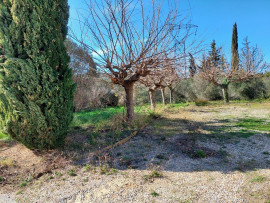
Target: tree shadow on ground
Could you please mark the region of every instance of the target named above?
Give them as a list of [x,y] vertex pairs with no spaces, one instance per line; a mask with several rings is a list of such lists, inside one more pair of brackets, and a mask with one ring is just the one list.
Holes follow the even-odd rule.
[[[95,136],[101,136],[98,142],[94,143],[93,132],[91,128],[83,129],[75,129],[75,132],[71,132],[66,141],[66,145],[59,149],[47,151],[32,151],[24,149],[22,145],[19,149],[25,151],[21,157],[18,151],[16,159],[21,159],[9,168],[0,168],[1,176],[8,179],[3,183],[14,182],[13,175],[17,182],[29,175],[39,178],[42,174],[51,173],[56,170],[89,164],[95,166],[104,166],[122,170],[130,169],[145,170],[150,170],[159,169],[170,172],[218,171],[223,173],[227,173],[235,171],[250,171],[258,169],[270,169],[270,131],[260,131],[241,127],[235,119],[214,120],[205,122],[198,122],[186,119],[177,119],[161,118],[156,120],[137,134],[134,138],[121,145],[98,155],[95,152],[112,143],[109,142],[120,140],[132,132],[123,132],[123,137],[115,137],[116,135],[106,131]],[[12,151],[12,148],[17,149],[19,144],[14,141],[5,143],[6,148]],[[33,159],[37,161],[33,164],[26,167],[22,165]],[[17,173],[17,167],[20,167],[20,174]]]
[[184,119],[168,119],[163,118],[154,122],[154,123],[146,128],[130,141],[120,146],[105,154],[107,158],[105,162],[115,168],[122,169],[133,168],[143,170],[157,167],[167,171],[181,172],[206,171],[220,171],[225,173],[233,171],[244,171],[260,169],[266,169],[270,168],[270,132],[266,132],[246,129],[240,127],[230,119],[222,120],[216,120],[209,122],[197,122]]

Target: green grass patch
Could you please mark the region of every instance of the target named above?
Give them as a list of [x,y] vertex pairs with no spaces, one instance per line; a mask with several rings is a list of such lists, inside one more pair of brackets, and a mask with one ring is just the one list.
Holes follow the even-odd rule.
[[167,107],[170,108],[178,108],[185,107],[191,105],[188,103],[177,103],[173,104],[167,104]]
[[[96,127],[103,126],[107,124],[112,120],[114,116],[116,116],[124,118],[126,113],[126,110],[122,107],[111,107],[109,108],[104,108],[88,111],[84,111],[78,112],[74,114],[74,118],[71,124],[71,127],[81,127],[92,126]],[[140,115],[148,115],[152,112],[151,111],[148,104],[143,106],[135,106],[134,111],[135,109],[135,114]]]
[[251,131],[243,129],[240,129],[242,130],[231,132],[229,132],[229,134],[231,137],[235,137],[248,138],[256,134],[256,132]]
[[250,130],[256,130],[270,132],[270,123],[269,119],[267,122],[265,119],[251,118],[246,118],[244,119],[239,119],[236,125],[239,127],[240,127]]
[[73,121],[71,125],[72,127],[79,126],[81,127],[86,126],[93,126],[98,124],[99,123],[109,120],[112,116],[120,113],[124,111],[123,107],[115,107],[113,108],[106,108],[89,111],[84,111],[75,113]]
[[267,178],[263,176],[258,176],[254,178],[250,181],[254,183],[256,182],[257,183],[261,183],[267,180]]
[[4,140],[9,139],[9,135],[3,134],[5,133],[0,133],[0,140]]
[[[157,118],[152,115],[159,115],[157,114],[153,114],[148,104],[143,106],[136,106],[134,110],[135,110],[134,120],[130,123],[127,123],[125,119],[126,115],[126,111],[124,107],[106,108],[99,109],[88,111],[84,111],[75,113],[73,121],[71,125],[71,133],[78,133],[79,136],[82,136],[84,143],[69,141],[67,145],[74,149],[79,149],[85,146],[89,148],[101,148],[113,144],[122,139],[128,136],[132,133],[151,121],[151,120]],[[87,143],[87,146],[82,144]]]

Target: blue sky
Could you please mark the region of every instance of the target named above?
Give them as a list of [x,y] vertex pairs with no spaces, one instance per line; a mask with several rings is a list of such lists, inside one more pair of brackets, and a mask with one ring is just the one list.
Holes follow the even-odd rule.
[[[233,24],[236,22],[238,27],[238,40],[240,48],[243,39],[247,36],[252,44],[257,44],[259,48],[261,48],[267,61],[270,62],[270,0],[180,0],[181,7],[186,16],[187,13],[191,19],[193,24],[198,26],[197,36],[201,36],[205,40],[204,44],[209,44],[209,48],[212,40],[215,39],[218,46],[223,46],[228,58],[230,58],[230,50]],[[70,17],[69,26],[74,30],[78,29],[77,20],[77,12],[81,12],[85,7],[85,0],[68,0],[70,7]]]

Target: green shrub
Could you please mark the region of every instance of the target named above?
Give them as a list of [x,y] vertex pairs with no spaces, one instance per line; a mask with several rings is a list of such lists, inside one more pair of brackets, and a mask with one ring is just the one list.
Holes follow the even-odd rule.
[[112,92],[109,92],[103,96],[100,101],[101,101],[101,106],[105,107],[110,106],[110,107],[114,107],[118,105],[119,98]]
[[3,133],[7,133],[13,138],[21,142],[30,148],[53,148],[62,144],[73,116],[73,96],[75,88],[72,79],[72,71],[68,66],[69,60],[64,43],[67,32],[68,10],[67,0],[44,0],[38,1],[26,0],[8,1],[0,1],[0,55],[2,55],[0,62],[0,128]]

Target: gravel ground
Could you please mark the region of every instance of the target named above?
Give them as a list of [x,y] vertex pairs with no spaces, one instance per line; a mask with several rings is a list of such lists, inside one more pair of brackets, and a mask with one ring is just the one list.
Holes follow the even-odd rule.
[[[163,202],[256,202],[269,203],[270,199],[270,139],[269,132],[260,132],[247,138],[239,137],[221,141],[215,137],[206,137],[213,134],[208,126],[224,126],[221,120],[230,116],[232,122],[247,115],[263,118],[268,118],[270,114],[270,105],[263,105],[259,107],[241,106],[230,105],[222,107],[189,107],[162,115],[162,118],[146,128],[133,139],[115,149],[106,155],[107,159],[105,163],[118,170],[95,165],[86,170],[86,168],[70,165],[65,169],[57,171],[61,175],[47,174],[36,180],[32,184],[13,193],[11,197],[19,202],[59,202],[63,203],[116,202]],[[196,150],[204,150],[206,157],[194,157]],[[3,202],[13,202],[5,195],[0,198]],[[74,170],[75,176],[67,175],[68,168]],[[158,177],[153,177],[154,172],[158,173]]]

